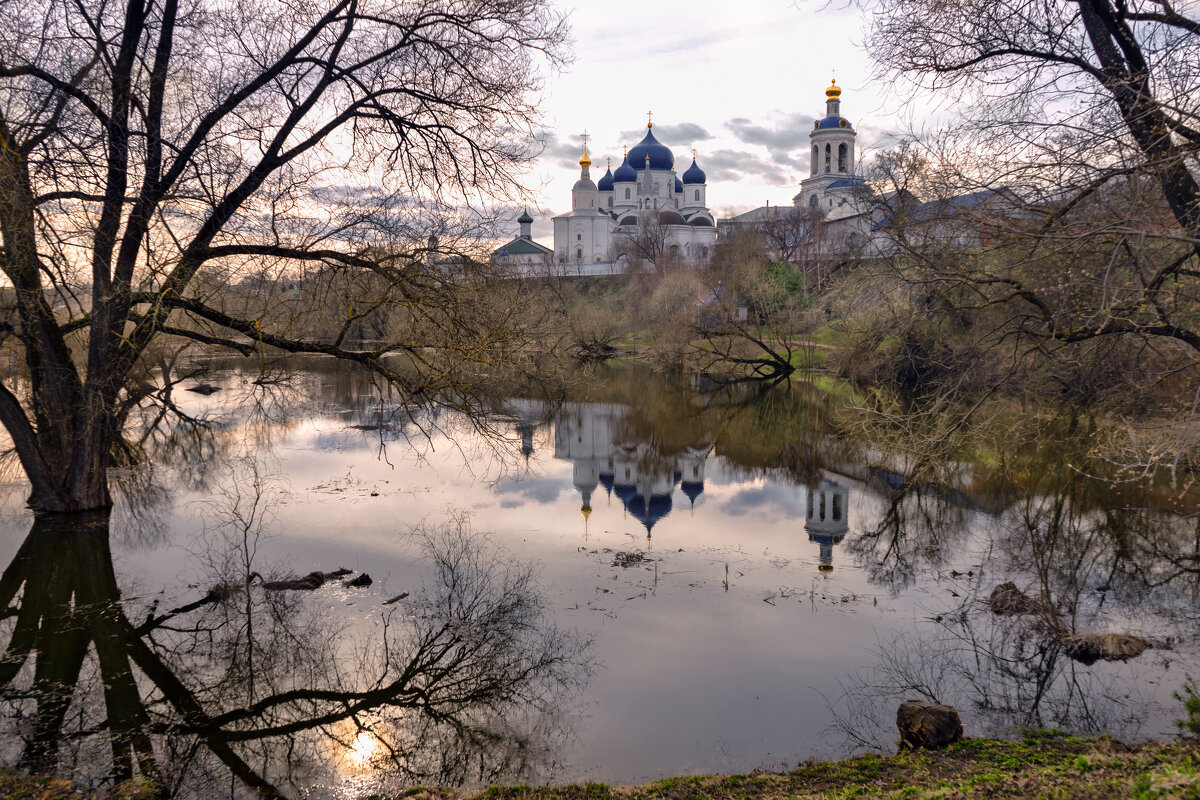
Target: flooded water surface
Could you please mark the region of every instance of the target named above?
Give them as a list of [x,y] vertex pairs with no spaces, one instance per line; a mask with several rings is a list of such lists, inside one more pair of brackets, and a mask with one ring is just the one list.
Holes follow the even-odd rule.
[[[1082,479],[1061,458],[1034,471],[951,463],[917,474],[918,458],[839,436],[830,411],[844,401],[811,385],[727,386],[624,367],[585,373],[566,395],[547,398],[534,391],[488,400],[484,416],[449,410],[408,416],[364,375],[319,363],[274,382],[235,366],[210,372],[211,394],[178,392],[179,405],[203,427],[182,425],[146,443],[153,463],[114,472],[119,499],[112,516],[66,527],[28,516],[20,479],[6,484],[2,542],[8,598],[4,749],[9,763],[99,782],[153,768],[184,795],[360,796],[410,783],[477,784],[496,781],[633,783],[673,775],[788,767],[803,759],[893,745],[895,708],[905,697],[936,699],[958,707],[969,735],[1008,734],[1028,725],[1137,739],[1170,736],[1182,707],[1171,695],[1196,676],[1197,523],[1185,506],[1161,509],[1155,493],[1118,493]],[[1137,655],[1110,661],[1078,644],[1089,634],[1133,635]]]

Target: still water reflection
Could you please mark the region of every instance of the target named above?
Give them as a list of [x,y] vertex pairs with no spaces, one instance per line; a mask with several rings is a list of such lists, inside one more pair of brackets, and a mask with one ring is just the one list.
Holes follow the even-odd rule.
[[[957,705],[971,734],[1000,733],[1031,724],[1137,738],[1167,735],[1178,709],[1170,696],[1196,673],[1197,519],[1153,493],[1119,496],[1064,467],[1068,435],[1027,448],[1009,469],[921,461],[837,434],[839,401],[809,386],[731,387],[665,379],[634,369],[590,373],[564,398],[530,392],[489,400],[484,416],[447,412],[411,416],[359,373],[318,364],[268,382],[228,364],[207,377],[221,392],[176,398],[198,422],[147,437],[153,464],[117,474],[121,500],[111,516],[32,521],[22,509],[20,480],[6,484],[0,599],[6,602],[2,747],[9,766],[103,782],[143,773],[180,795],[365,795],[411,782],[469,784],[502,780],[630,782],[689,772],[740,771],[891,743],[890,720],[900,699],[921,695]],[[1134,659],[1086,664],[1070,657],[1072,635],[1129,632],[1151,645]],[[987,604],[993,589],[1009,580],[1030,600],[1022,613],[998,614]]]

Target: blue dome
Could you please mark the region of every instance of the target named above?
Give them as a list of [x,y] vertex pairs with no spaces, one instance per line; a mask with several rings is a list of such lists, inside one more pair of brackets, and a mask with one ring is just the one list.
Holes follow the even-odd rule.
[[675,193],[682,193],[684,189],[683,183],[681,182],[679,178],[675,178]]
[[692,164],[683,174],[682,179],[683,184],[706,184],[706,176],[703,170],[700,169],[696,163],[695,158]]
[[670,149],[658,142],[650,129],[642,141],[628,152],[627,160],[635,170],[645,169],[647,155],[649,155],[649,165],[651,169],[660,170],[673,170],[674,158]]
[[622,164],[613,174],[613,182],[636,182],[637,178],[636,171],[630,166],[629,159],[627,154]]
[[853,130],[852,124],[844,118],[835,116],[828,116],[816,122],[814,126],[814,130],[821,129],[830,129],[841,128],[849,130]]
[[610,167],[606,172],[599,180],[597,184],[598,190],[602,192],[613,190],[614,177]]

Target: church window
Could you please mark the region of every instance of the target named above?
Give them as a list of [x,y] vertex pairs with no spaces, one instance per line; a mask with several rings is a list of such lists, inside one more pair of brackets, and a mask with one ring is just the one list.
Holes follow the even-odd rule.
[[819,507],[818,518],[820,521],[824,521],[826,517],[826,497],[824,492],[819,493]]
[[613,205],[613,199],[611,196],[607,198],[607,204],[610,209]]
[[824,172],[828,174],[831,170],[831,160],[832,154],[831,145],[827,143],[825,146],[824,163]]
[[847,144],[843,143],[839,145],[838,152],[838,172],[843,173],[847,172],[847,163],[848,149]]
[[819,161],[819,148],[817,145],[813,145],[812,149],[811,166],[811,174],[816,175],[818,171]]
[[577,233],[577,241],[581,241],[582,237],[581,233]]
[[630,193],[631,191],[629,187],[625,188],[625,199],[629,200],[631,196]]
[[818,197],[815,193],[810,196],[809,203],[810,207],[816,208],[818,204]]
[[700,191],[697,189],[698,190],[694,190],[694,200],[698,202],[700,199]]
[[590,207],[594,208],[594,199],[589,201],[591,202],[589,203]]
[[582,249],[577,249],[576,254],[577,261],[578,260],[582,260]]
[[836,493],[832,499],[832,519],[835,521],[840,521],[842,513],[841,504],[842,497]]
[[702,246],[701,253],[702,257],[707,257],[708,255],[708,250],[707,246],[703,247]]

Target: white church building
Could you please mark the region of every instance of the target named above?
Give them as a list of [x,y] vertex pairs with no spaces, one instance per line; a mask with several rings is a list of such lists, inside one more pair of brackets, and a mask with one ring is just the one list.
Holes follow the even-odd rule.
[[653,136],[653,122],[648,122],[646,135],[638,144],[626,151],[622,164],[613,172],[610,166],[598,182],[593,182],[590,175],[591,160],[585,143],[580,165],[581,173],[572,190],[572,211],[553,217],[554,259],[559,264],[609,263],[644,257],[647,251],[681,261],[706,261],[711,255],[716,242],[716,228],[713,216],[707,206],[705,173],[697,164],[694,151],[691,165],[680,176],[676,174],[674,153]]

